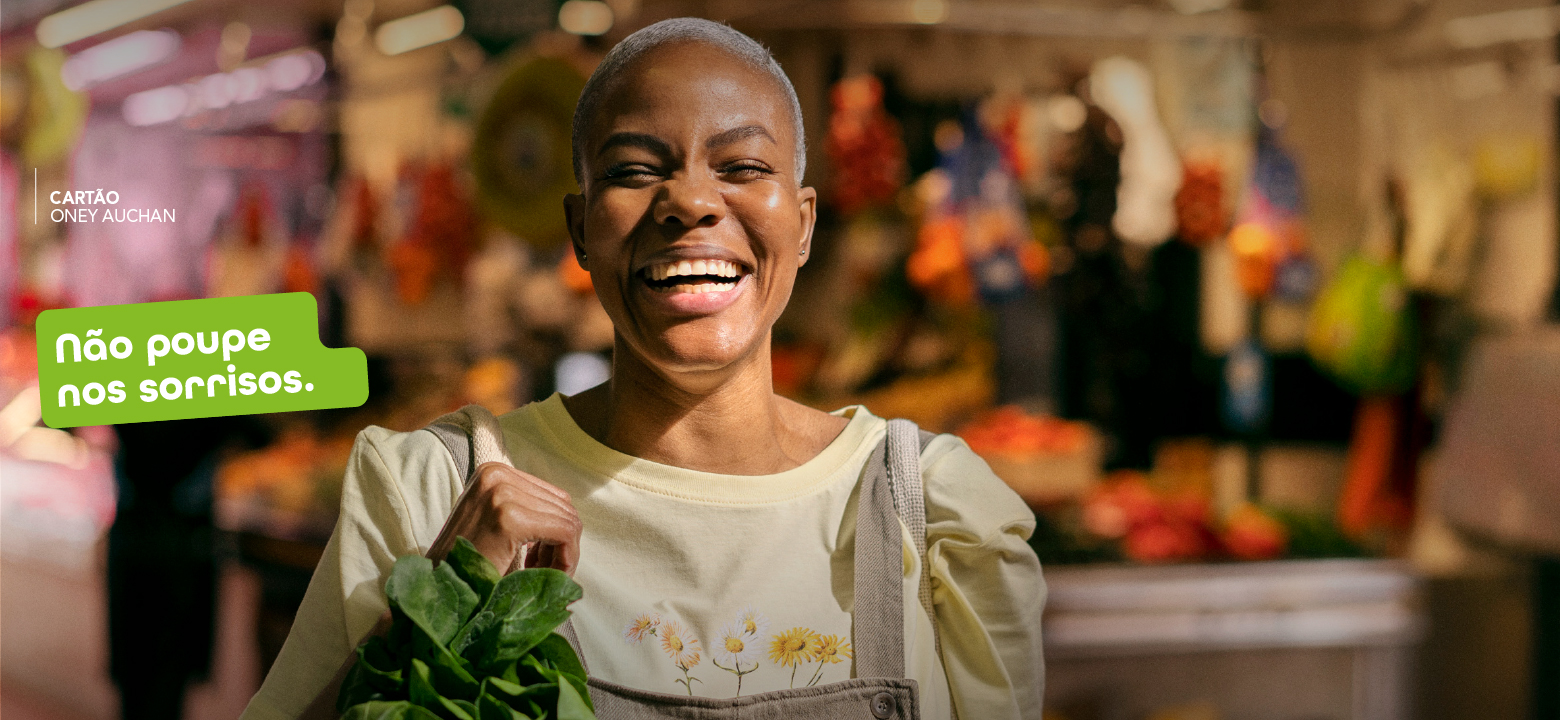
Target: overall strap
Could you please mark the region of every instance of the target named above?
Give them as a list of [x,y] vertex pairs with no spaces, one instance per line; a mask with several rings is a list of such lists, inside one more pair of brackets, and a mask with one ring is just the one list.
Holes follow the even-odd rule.
[[895,512],[905,524],[912,539],[921,568],[919,579],[918,598],[932,624],[934,643],[938,658],[941,658],[940,637],[938,633],[931,588],[931,573],[927,561],[925,495],[920,456],[935,435],[921,430],[911,420],[893,419],[888,422],[887,439],[888,458],[887,467],[892,488]]
[[889,460],[902,457],[902,448],[895,446],[895,433],[891,431],[870,455],[859,485],[857,522],[854,543],[854,572],[853,643],[856,678],[905,678],[904,646],[903,559],[901,536],[896,516],[888,466]]
[[910,420],[890,419],[884,441],[871,454],[860,484],[855,549],[854,621],[855,677],[905,678],[904,648],[903,545],[898,521],[903,521],[911,536],[922,565],[919,599],[934,624],[929,573],[925,567],[925,503],[919,456],[934,435],[920,430]]

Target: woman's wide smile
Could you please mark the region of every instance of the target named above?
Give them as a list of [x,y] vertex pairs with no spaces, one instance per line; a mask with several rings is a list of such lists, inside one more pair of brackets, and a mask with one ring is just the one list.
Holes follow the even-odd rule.
[[651,306],[677,316],[694,316],[715,314],[732,305],[752,284],[752,273],[744,262],[725,258],[725,253],[713,253],[701,248],[668,248],[635,274],[635,281],[641,291],[637,294]]

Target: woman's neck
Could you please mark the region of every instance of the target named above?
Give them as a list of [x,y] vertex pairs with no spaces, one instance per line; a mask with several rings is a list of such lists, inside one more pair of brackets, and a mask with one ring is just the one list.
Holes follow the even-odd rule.
[[656,372],[620,342],[615,349],[613,376],[609,382],[563,400],[573,419],[588,435],[619,452],[659,463],[694,470],[733,475],[765,475],[792,469],[817,456],[844,428],[848,420],[784,399],[773,392],[767,338],[763,347],[738,366],[718,372],[667,378]]

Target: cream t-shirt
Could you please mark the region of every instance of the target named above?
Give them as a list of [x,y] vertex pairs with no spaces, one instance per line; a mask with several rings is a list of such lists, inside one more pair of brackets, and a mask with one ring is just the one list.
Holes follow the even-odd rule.
[[[501,417],[506,443],[516,466],[567,491],[584,524],[578,580],[585,597],[573,606],[574,624],[592,675],[634,688],[724,698],[851,678],[855,487],[870,454],[886,433],[886,422],[860,407],[844,408],[848,426],[822,453],[795,469],[767,476],[731,476],[682,469],[624,455],[594,440],[574,423],[558,394]],[[1040,629],[1045,590],[1037,558],[1026,542],[1036,521],[1022,501],[956,436],[940,434],[922,453],[927,519],[927,558],[943,655],[939,663],[931,622],[918,599],[921,565],[903,522],[906,674],[920,686],[923,717],[973,720],[1040,719],[1044,677]],[[244,720],[292,719],[301,714],[387,607],[382,587],[398,555],[427,552],[460,494],[462,481],[447,450],[431,432],[396,433],[372,426],[360,433],[345,477],[340,518],[279,657],[243,716]]]

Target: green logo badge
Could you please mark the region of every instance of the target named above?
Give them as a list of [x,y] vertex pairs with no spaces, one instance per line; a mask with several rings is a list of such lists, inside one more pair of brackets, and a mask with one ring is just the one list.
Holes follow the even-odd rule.
[[52,310],[41,313],[37,321],[38,361],[43,420],[55,428],[359,406],[367,400],[366,356],[359,348],[325,349],[318,339],[316,299],[308,292]]

